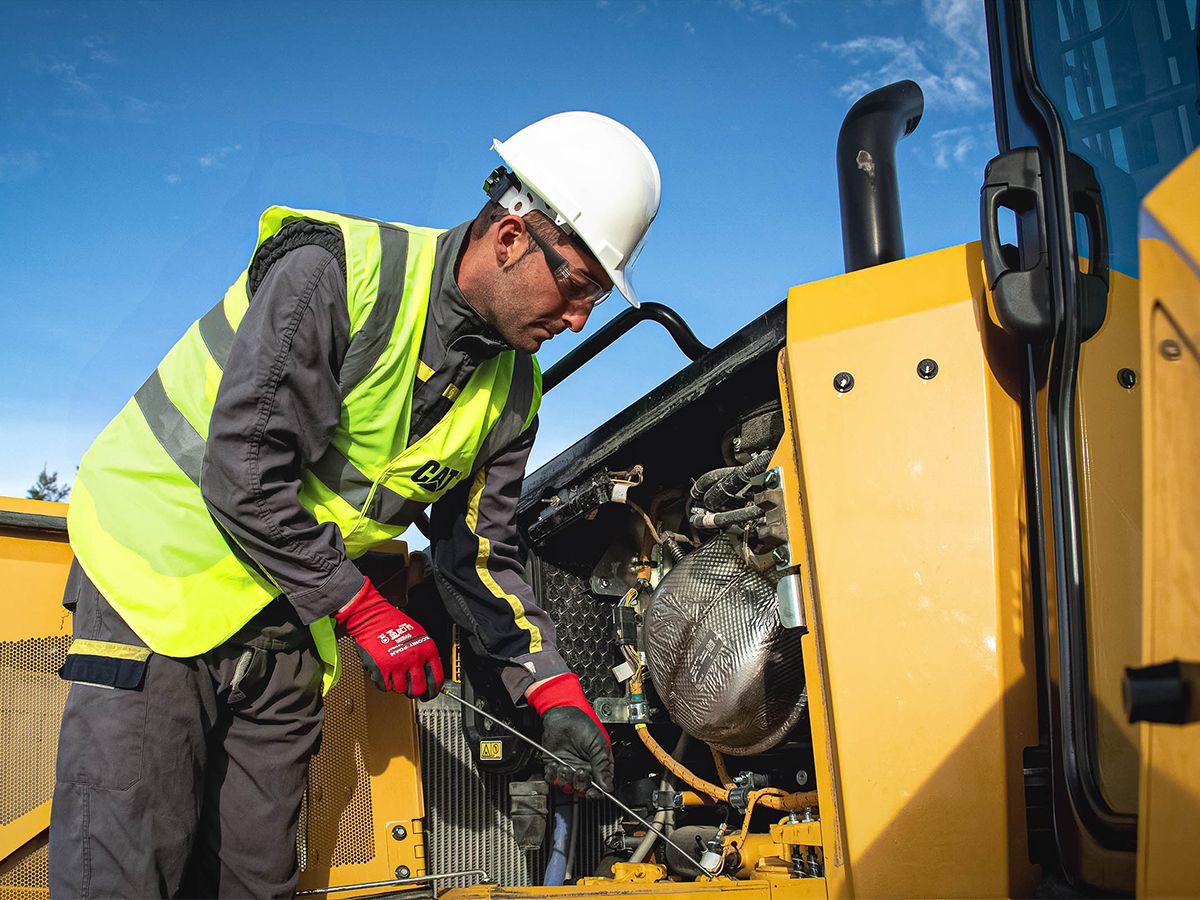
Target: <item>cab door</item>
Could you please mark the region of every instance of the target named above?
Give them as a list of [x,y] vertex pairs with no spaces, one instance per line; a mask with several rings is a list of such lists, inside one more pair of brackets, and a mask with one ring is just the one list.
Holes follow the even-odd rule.
[[[1122,707],[1123,670],[1143,664],[1143,582],[1156,564],[1146,537],[1158,538],[1163,483],[1143,484],[1143,471],[1165,445],[1142,437],[1156,371],[1141,350],[1154,336],[1141,299],[1138,227],[1140,203],[1195,147],[1200,128],[1197,106],[1196,1],[1186,0],[988,0],[987,9],[998,139],[1002,154],[1025,154],[1016,167],[993,161],[990,173],[1020,170],[1037,202],[1012,203],[1017,246],[993,264],[1034,271],[1024,323],[1024,431],[1031,517],[1028,539],[1038,618],[1041,741],[1025,757],[1032,851],[1045,866],[1079,885],[1125,892],[1134,889],[1139,830],[1139,734]],[[1000,226],[984,210],[984,242]],[[1147,815],[1143,761],[1142,814]],[[989,184],[1001,197],[1011,186]],[[1195,548],[1194,535],[1176,550]]]

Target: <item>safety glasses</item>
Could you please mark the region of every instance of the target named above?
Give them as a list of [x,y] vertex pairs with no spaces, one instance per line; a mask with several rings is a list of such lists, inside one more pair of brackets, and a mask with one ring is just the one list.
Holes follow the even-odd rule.
[[554,249],[554,246],[541,239],[532,228],[526,227],[526,233],[542,251],[552,275],[562,290],[565,299],[571,304],[591,309],[599,305],[610,295],[612,288],[605,289],[591,278],[586,272],[573,266],[570,262]]

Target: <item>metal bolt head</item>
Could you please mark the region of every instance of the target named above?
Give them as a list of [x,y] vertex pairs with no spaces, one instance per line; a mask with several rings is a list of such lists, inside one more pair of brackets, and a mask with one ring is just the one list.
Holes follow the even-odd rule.
[[930,358],[925,358],[920,361],[917,366],[917,374],[924,380],[929,380],[933,378],[938,374],[939,368],[937,362]]
[[817,820],[814,814],[814,807],[804,807],[802,813],[801,822],[812,822]]
[[764,481],[765,486],[769,489],[773,489],[779,487],[780,483],[780,473],[775,469],[767,471]]
[[1136,385],[1137,377],[1135,371],[1129,368],[1121,368],[1117,374],[1117,379],[1120,386],[1126,389],[1131,389]]
[[397,879],[405,879],[409,877],[411,873],[409,868],[405,865],[399,865],[395,870],[395,875]]
[[396,824],[391,830],[391,835],[394,840],[401,841],[405,839],[408,833],[406,828],[400,824]]
[[1176,361],[1180,359],[1182,355],[1181,347],[1177,341],[1169,339],[1161,342],[1159,349],[1162,356],[1169,361]]
[[848,372],[843,371],[834,376],[833,383],[834,389],[840,393],[846,393],[853,389],[854,383],[854,377]]
[[808,784],[810,776],[807,770],[801,769],[796,772],[795,779],[797,784],[802,787]]
[[781,545],[772,552],[772,557],[778,565],[785,566],[789,561],[789,550],[787,545]]

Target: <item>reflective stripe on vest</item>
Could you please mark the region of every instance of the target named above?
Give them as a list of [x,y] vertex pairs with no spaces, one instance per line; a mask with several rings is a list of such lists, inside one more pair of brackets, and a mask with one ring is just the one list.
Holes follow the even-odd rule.
[[[86,453],[77,476],[69,518],[72,545],[82,566],[108,600],[153,651],[172,656],[195,656],[221,644],[281,591],[212,520],[200,492],[205,443],[216,393],[236,332],[249,305],[247,269],[215,307],[195,322]],[[476,471],[531,424],[540,400],[540,373],[532,356],[509,351],[481,364],[444,417],[410,447],[408,443],[412,393],[440,231],[275,206],[263,214],[257,248],[299,217],[340,227],[345,245],[350,340],[339,376],[343,397],[340,423],[325,454],[302,474],[300,501],[319,521],[336,524],[351,558],[402,533],[418,512]],[[337,679],[337,655],[331,620],[325,618],[309,626],[326,666],[326,689]]]

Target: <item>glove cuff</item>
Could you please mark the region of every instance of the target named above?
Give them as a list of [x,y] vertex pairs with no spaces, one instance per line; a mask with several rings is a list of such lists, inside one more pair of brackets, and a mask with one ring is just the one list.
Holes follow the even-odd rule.
[[369,578],[364,578],[363,586],[359,590],[342,608],[331,614],[334,621],[340,624],[344,624],[348,618],[365,606],[374,606],[376,601],[385,599],[378,592]]
[[575,707],[586,713],[611,745],[611,739],[582,690],[578,677],[573,673],[565,673],[549,679],[529,692],[526,698],[542,717],[551,709],[559,707]]
[[572,673],[564,673],[551,678],[529,691],[525,698],[542,716],[551,708],[562,706],[572,706],[588,710],[592,709],[584,694],[578,677]]

